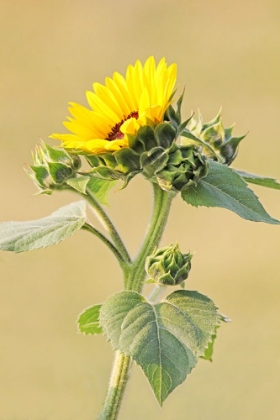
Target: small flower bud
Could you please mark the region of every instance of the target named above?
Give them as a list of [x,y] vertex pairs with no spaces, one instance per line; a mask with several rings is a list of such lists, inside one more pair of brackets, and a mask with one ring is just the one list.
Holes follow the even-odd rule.
[[[195,146],[181,146],[174,143],[169,150],[162,150],[162,154],[158,151],[157,158],[150,162],[147,160],[143,168],[143,174],[153,182],[158,183],[163,190],[178,192],[182,190],[196,185],[200,179],[207,175],[208,169],[208,164],[206,158],[202,156]],[[156,148],[150,152],[151,157],[153,156],[153,152]]]
[[169,285],[177,285],[181,283],[188,278],[189,272],[191,268],[191,264],[192,254],[181,254],[178,244],[175,245],[171,244],[170,246],[162,248],[156,250],[146,259],[146,263],[145,267],[146,271],[153,281],[158,284]]
[[34,164],[29,166],[26,171],[33,180],[36,185],[38,186],[42,193],[51,194],[53,189],[63,189],[66,181],[70,178],[74,177],[76,172],[81,167],[81,161],[79,156],[68,153],[64,150],[51,147],[42,142],[41,146],[36,147],[35,151],[32,155]]
[[[188,129],[184,132],[184,136],[182,139],[182,144],[194,144],[201,147],[201,153],[210,158],[223,164],[230,165],[237,156],[239,143],[246,136],[236,137],[232,137],[233,126],[229,128],[225,129],[222,123],[220,112],[214,119],[207,123],[203,123],[202,117],[200,113],[198,121],[192,119]],[[190,135],[188,138],[188,131]]]

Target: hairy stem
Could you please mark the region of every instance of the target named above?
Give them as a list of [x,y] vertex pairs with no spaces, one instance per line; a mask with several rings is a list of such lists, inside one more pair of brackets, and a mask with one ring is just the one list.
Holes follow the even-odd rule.
[[167,192],[161,189],[157,184],[153,184],[154,194],[154,207],[150,225],[138,255],[131,266],[130,275],[125,281],[125,289],[134,291],[141,292],[145,275],[145,260],[159,244],[166,224],[169,213],[172,200],[175,195],[173,192]]
[[121,238],[112,222],[107,214],[98,201],[91,192],[91,191],[87,189],[86,194],[80,194],[83,198],[89,202],[93,211],[98,219],[102,225],[106,230],[110,236],[114,244],[122,258],[127,264],[131,263],[131,260],[127,250]]
[[104,236],[100,231],[90,224],[89,223],[85,223],[82,228],[82,229],[92,233],[100,239],[101,239],[104,244],[111,250],[117,259],[122,269],[124,267],[125,263],[121,255],[118,250],[113,244],[113,243]]
[[131,366],[131,361],[130,357],[126,356],[118,351],[115,352],[115,358],[112,371],[108,390],[106,398],[101,412],[98,420],[113,420],[117,419],[125,388],[128,378],[129,371]]
[[151,304],[156,304],[160,299],[166,290],[167,290],[168,286],[166,285],[156,285],[152,290],[150,294],[147,299]]
[[[124,276],[125,290],[141,292],[146,274],[145,273],[145,261],[148,255],[150,255],[154,248],[158,246],[162,236],[168,217],[172,200],[175,194],[172,192],[163,191],[157,184],[153,184],[154,194],[154,206],[150,225],[138,255],[132,264],[124,264],[123,270]],[[110,384],[102,411],[99,418],[101,420],[113,420],[117,419],[118,414],[127,382],[131,361],[129,357],[117,351],[115,357]],[[159,298],[159,294],[164,292],[165,287],[160,288],[155,288],[149,299],[154,302]]]

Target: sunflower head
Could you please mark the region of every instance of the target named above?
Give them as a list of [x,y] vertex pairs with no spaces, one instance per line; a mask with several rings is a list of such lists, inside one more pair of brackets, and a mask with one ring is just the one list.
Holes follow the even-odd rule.
[[106,78],[104,86],[98,83],[93,83],[93,90],[86,93],[90,109],[71,102],[69,110],[72,116],[63,124],[72,134],[54,134],[50,137],[62,140],[62,147],[80,154],[93,155],[108,154],[126,148],[133,147],[132,141],[137,134],[140,128],[148,125],[153,128],[163,122],[165,113],[171,102],[175,84],[177,68],[175,64],[168,66],[164,58],[156,66],[154,57],[149,57],[143,66],[139,60],[133,65],[128,66],[125,77],[115,71],[112,78]]
[[194,146],[186,147],[177,146],[175,142],[185,128],[189,120],[181,123],[181,107],[183,95],[178,98],[176,111],[172,106],[177,69],[175,64],[168,66],[164,58],[156,66],[154,58],[150,57],[143,65],[139,61],[128,67],[125,78],[116,72],[112,78],[106,78],[105,85],[93,83],[93,92],[87,92],[87,97],[91,110],[72,102],[69,111],[73,116],[64,124],[73,134],[52,134],[53,138],[62,140],[62,146],[73,153],[83,154],[92,168],[88,175],[106,180],[113,180],[120,179],[124,181],[124,187],[139,172],[143,173],[146,179],[159,184],[165,190],[181,191],[185,187],[195,184],[207,171],[207,165]]

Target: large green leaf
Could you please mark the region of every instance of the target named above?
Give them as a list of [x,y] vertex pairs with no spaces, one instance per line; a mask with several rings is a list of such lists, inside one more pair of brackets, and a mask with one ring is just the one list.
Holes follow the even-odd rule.
[[19,252],[29,251],[59,243],[68,237],[72,235],[83,226],[86,220],[86,205],[84,201],[76,202],[63,207],[46,217],[38,220],[17,222],[8,222],[0,223],[0,250]]
[[158,402],[162,404],[167,397],[178,385],[182,383],[195,365],[199,356],[203,355],[220,320],[220,316],[217,312],[216,307],[210,299],[194,291],[179,290],[171,294],[163,301],[155,305],[150,304],[144,297],[137,293],[127,291],[118,293],[109,298],[102,306],[100,313],[100,324],[111,342],[114,349],[117,349],[129,356],[142,368],[150,383]]
[[245,219],[257,222],[263,222],[271,224],[280,224],[280,221],[273,218],[267,213],[252,190],[249,189],[241,176],[232,169],[225,165],[209,160],[209,171],[208,175],[200,180],[196,187],[192,187],[188,189],[182,190],[182,198],[188,203],[194,206],[219,207],[225,208],[236,213],[241,217]]
[[245,181],[254,184],[274,189],[280,189],[280,184],[276,179],[268,177],[261,176],[254,174],[247,173],[243,171],[235,170]]
[[77,323],[78,323],[79,331],[85,334],[91,334],[93,335],[102,333],[102,329],[99,324],[99,317],[100,309],[102,305],[98,304],[88,308],[80,314]]
[[115,186],[118,181],[116,180],[107,180],[99,178],[95,177],[97,178],[92,177],[89,181],[87,185],[87,187],[103,205],[108,203],[108,196],[111,189]]

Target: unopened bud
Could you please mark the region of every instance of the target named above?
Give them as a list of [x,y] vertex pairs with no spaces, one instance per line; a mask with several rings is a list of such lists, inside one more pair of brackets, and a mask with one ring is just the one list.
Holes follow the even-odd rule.
[[182,139],[182,144],[194,144],[201,147],[201,153],[210,158],[223,164],[230,165],[237,156],[239,143],[246,136],[236,137],[232,137],[233,126],[226,129],[223,126],[220,111],[214,119],[207,123],[203,123],[202,117],[199,111],[199,118],[197,122],[193,117],[188,128],[184,132]]
[[145,267],[148,274],[155,283],[165,285],[177,285],[181,283],[188,278],[189,272],[191,268],[191,260],[193,255],[189,253],[187,254],[181,254],[178,244],[172,245],[156,250],[146,259],[146,263]]
[[30,165],[26,170],[29,176],[31,177],[42,193],[51,194],[53,189],[63,189],[65,181],[73,177],[82,164],[79,156],[68,153],[64,150],[51,147],[42,142],[41,146],[37,146],[34,153],[32,154],[33,160],[33,165]]

